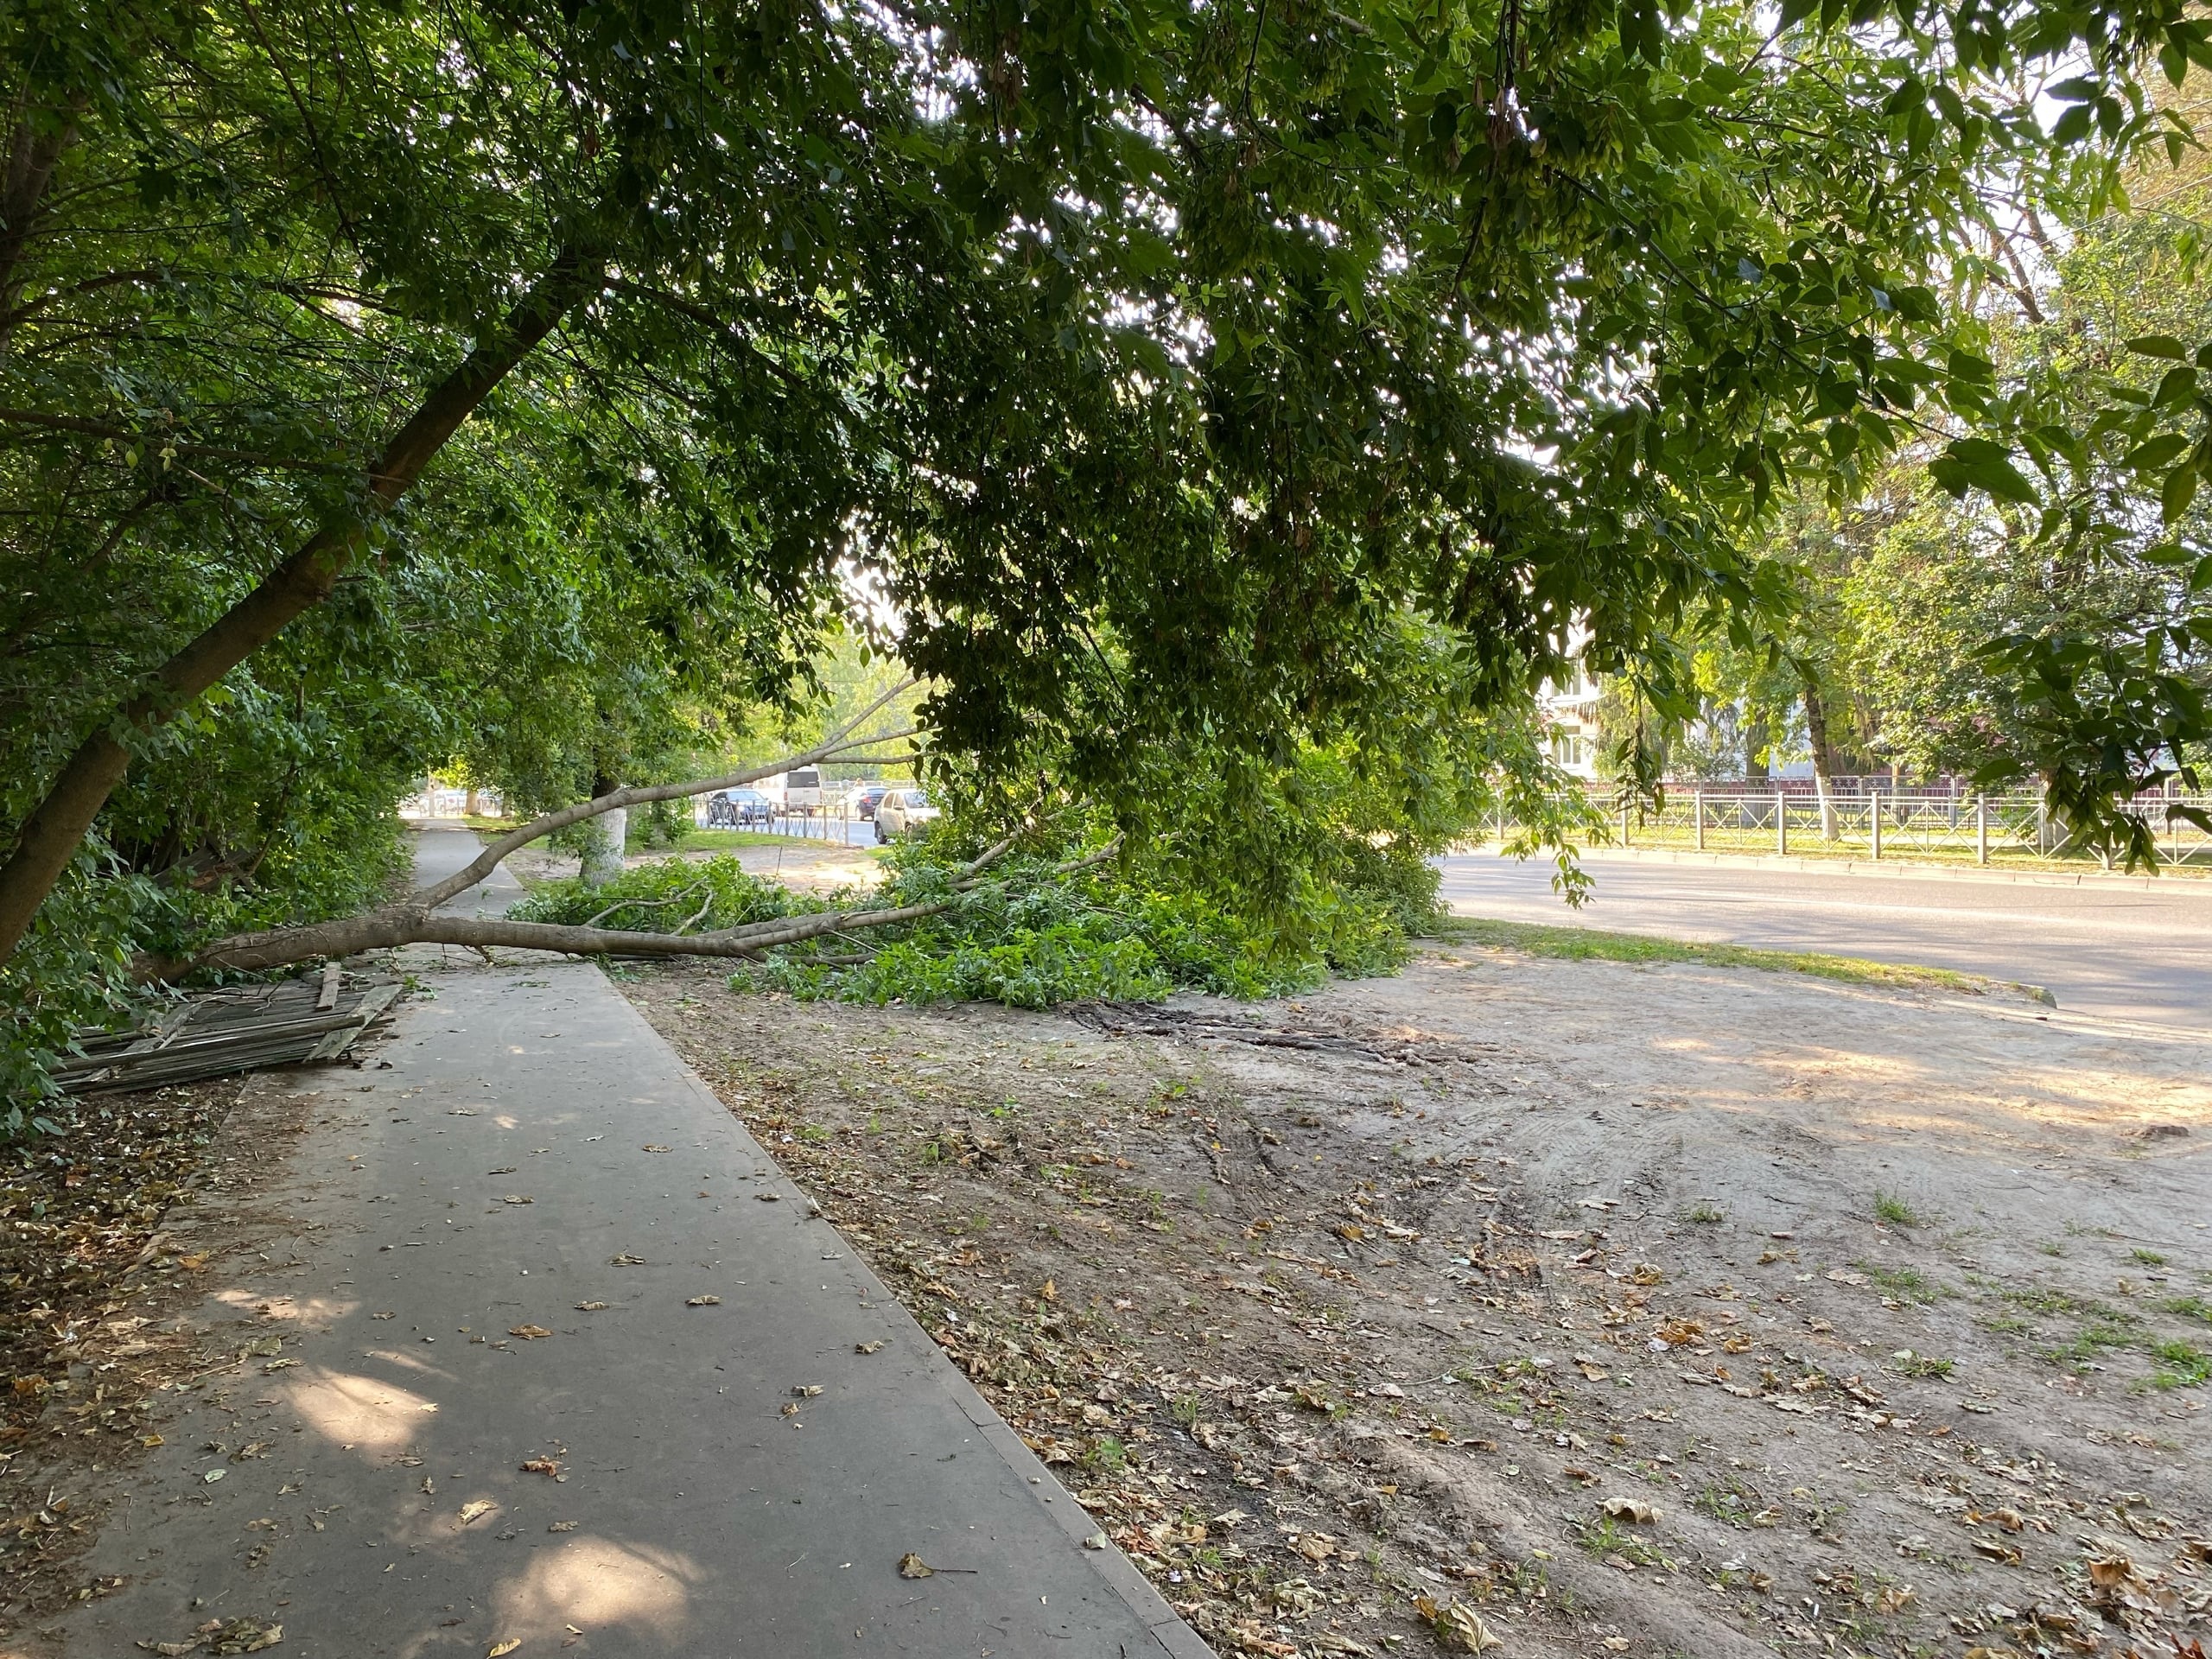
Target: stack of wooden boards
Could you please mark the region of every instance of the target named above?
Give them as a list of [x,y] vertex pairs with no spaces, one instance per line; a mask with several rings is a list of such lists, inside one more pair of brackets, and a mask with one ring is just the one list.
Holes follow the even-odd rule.
[[224,988],[181,997],[144,1024],[125,1030],[79,1031],[73,1052],[53,1073],[65,1092],[78,1095],[139,1090],[283,1065],[329,1062],[342,1058],[373,1022],[386,1014],[404,988],[399,980],[348,976],[333,962],[317,976]]

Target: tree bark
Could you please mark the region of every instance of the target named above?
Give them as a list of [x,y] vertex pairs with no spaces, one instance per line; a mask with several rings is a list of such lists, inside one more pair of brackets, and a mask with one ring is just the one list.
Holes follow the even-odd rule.
[[955,897],[875,911],[804,914],[715,932],[683,935],[436,914],[413,905],[400,906],[321,925],[236,937],[203,952],[189,963],[146,963],[153,977],[163,977],[162,969],[217,968],[238,971],[257,971],[320,958],[334,959],[367,950],[422,943],[479,947],[502,946],[582,955],[650,955],[741,957],[817,937],[924,918],[951,908]]
[[74,116],[41,132],[31,119],[29,111],[19,105],[9,146],[4,178],[0,180],[0,360],[6,357],[18,316],[16,296],[21,285],[18,275],[29,234],[40,214],[46,192],[62,155],[76,139]]
[[431,393],[390,442],[368,476],[365,508],[320,530],[253,589],[156,671],[144,689],[115,709],[79,744],[23,825],[0,877],[0,963],[13,956],[38,909],[130,763],[126,740],[164,722],[277,634],[292,619],[324,601],[363,544],[372,518],[390,508],[488,394],[602,279],[592,263],[564,252],[503,322],[488,327],[463,363]]
[[1822,838],[1829,842],[1836,840],[1838,832],[1836,814],[1832,791],[1833,761],[1825,701],[1809,676],[1805,680],[1802,699],[1807,718],[1808,741],[1821,814]]
[[587,830],[587,843],[581,860],[580,876],[586,887],[598,888],[620,877],[625,869],[627,808],[616,806],[600,816]]

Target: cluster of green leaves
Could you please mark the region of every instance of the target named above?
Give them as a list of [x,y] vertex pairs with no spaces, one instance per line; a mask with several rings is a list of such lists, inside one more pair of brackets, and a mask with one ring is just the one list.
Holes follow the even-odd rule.
[[703,860],[664,859],[634,866],[597,887],[587,887],[579,878],[542,881],[506,912],[512,919],[649,932],[709,931],[823,909],[822,902],[745,872],[738,858],[724,855]]
[[48,1113],[56,1092],[48,1070],[51,1059],[67,1051],[78,1028],[111,1024],[131,1005],[135,991],[130,972],[130,945],[149,916],[164,910],[163,895],[143,880],[118,876],[93,849],[86,849],[57,887],[22,949],[0,966],[0,1138],[54,1130]]
[[[1784,505],[1768,532],[1768,548],[1789,571],[1796,602],[1746,645],[1711,629],[1687,650],[1700,701],[1667,759],[1698,777],[1741,776],[1748,761],[1813,758],[1819,771],[1867,772],[1897,764],[1920,778],[1959,772],[1988,787],[2040,781],[2077,842],[2141,861],[2163,811],[2130,798],[2177,775],[2197,784],[2212,671],[2212,524],[2196,484],[2211,454],[2194,341],[2212,338],[2212,289],[2204,280],[2212,191],[2201,153],[2144,161],[2102,210],[2057,238],[2032,217],[2014,228],[2017,268],[1983,286],[1978,303],[1990,319],[1991,373],[1980,434],[1907,446],[1842,503],[1802,494]],[[2180,94],[2166,113],[2180,121],[2201,111]],[[1626,734],[1631,712],[1624,692],[1611,725]]]
[[[1405,944],[1383,894],[1345,893],[1335,918],[1333,956],[1269,929],[1265,918],[1240,917],[1198,893],[1153,887],[1128,869],[1103,868],[1062,875],[1046,854],[1016,855],[944,913],[854,938],[864,945],[854,960],[851,940],[835,940],[826,950],[788,951],[734,976],[734,986],[782,989],[804,999],[884,1003],[976,1000],[1035,1008],[1080,999],[1156,1000],[1179,988],[1249,999],[1311,988],[1332,973],[1388,972],[1402,960]],[[903,851],[893,880],[869,902],[885,906],[925,902],[942,893],[957,867],[926,846]]]

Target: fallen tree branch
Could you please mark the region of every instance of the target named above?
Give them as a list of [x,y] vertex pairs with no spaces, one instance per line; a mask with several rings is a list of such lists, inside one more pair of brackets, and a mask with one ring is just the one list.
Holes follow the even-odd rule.
[[743,786],[768,777],[889,741],[914,737],[919,729],[911,727],[858,740],[850,734],[915,683],[910,678],[893,687],[816,747],[798,753],[732,772],[681,783],[620,788],[588,801],[547,813],[493,842],[471,863],[452,875],[412,894],[407,903],[433,909],[486,880],[511,853],[558,830],[620,808]]
[[[949,892],[940,898],[876,910],[810,912],[696,935],[640,931],[573,925],[441,915],[412,901],[333,922],[240,935],[215,943],[188,960],[141,963],[142,977],[168,977],[199,967],[257,972],[295,963],[414,944],[448,944],[481,950],[495,945],[576,955],[688,956],[726,958],[755,957],[768,950],[828,935],[919,920],[944,912],[987,881],[983,873],[1011,848],[1013,837],[1007,837],[959,869]],[[1050,874],[1057,879],[1104,862],[1120,851],[1119,837],[1101,849],[1055,866]]]

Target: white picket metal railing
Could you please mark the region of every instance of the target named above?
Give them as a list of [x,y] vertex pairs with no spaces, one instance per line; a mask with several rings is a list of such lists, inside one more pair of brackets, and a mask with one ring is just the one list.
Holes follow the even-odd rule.
[[[1688,850],[1991,864],[2097,862],[2096,855],[2074,844],[2066,825],[2038,791],[1978,794],[1950,790],[1872,790],[1821,797],[1802,789],[1677,785],[1667,786],[1660,804],[1620,806],[1598,800],[1613,842],[1624,846]],[[2212,868],[2212,836],[2168,810],[2175,803],[2212,812],[2212,793],[2142,798],[2135,805],[2152,830],[2161,865]],[[1515,827],[1503,819],[1500,836]]]

